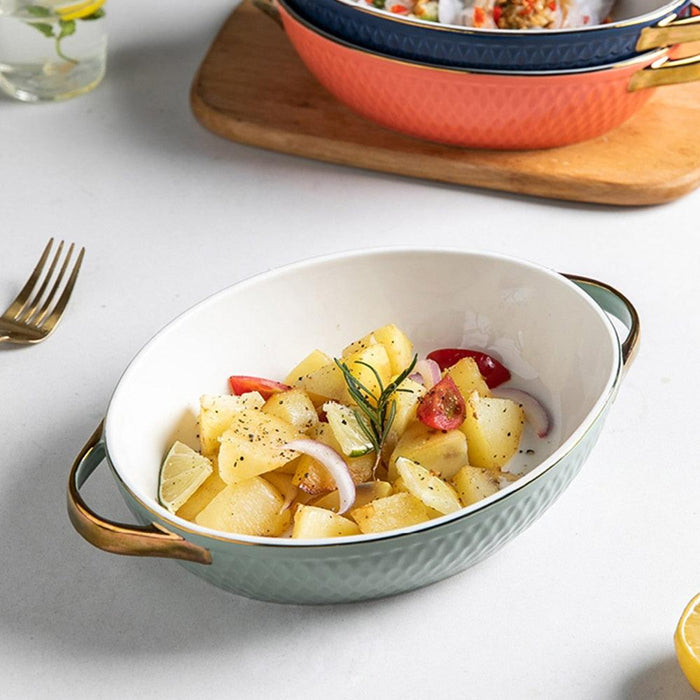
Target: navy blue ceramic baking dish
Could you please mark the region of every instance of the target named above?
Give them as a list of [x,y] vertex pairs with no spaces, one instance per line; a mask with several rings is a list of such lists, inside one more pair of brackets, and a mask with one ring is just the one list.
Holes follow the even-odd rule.
[[287,0],[290,7],[311,24],[339,38],[359,46],[396,57],[446,66],[495,70],[559,70],[590,67],[625,60],[649,49],[700,40],[700,17],[690,17],[691,0],[664,2],[657,0],[618,0],[612,21],[601,25],[578,28],[537,31],[521,30],[479,29],[440,24],[387,13],[346,0]]

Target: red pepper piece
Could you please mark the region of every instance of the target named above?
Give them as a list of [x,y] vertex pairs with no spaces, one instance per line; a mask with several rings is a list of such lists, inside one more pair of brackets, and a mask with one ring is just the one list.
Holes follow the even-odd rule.
[[486,14],[484,9],[480,7],[475,7],[473,11],[473,26],[478,28],[479,27],[483,27],[486,21]]
[[428,354],[427,358],[435,361],[439,366],[442,371],[450,367],[464,357],[472,357],[476,362],[480,372],[489,388],[494,388],[509,380],[511,376],[509,370],[488,354],[478,351],[468,349],[456,348],[446,348],[436,350]]
[[459,427],[464,421],[466,414],[466,408],[465,401],[451,377],[447,375],[427,392],[423,398],[417,410],[417,416],[420,421],[431,428],[442,430],[453,430]]
[[274,394],[283,392],[292,388],[282,383],[272,380],[257,377],[238,375],[229,376],[229,383],[232,394],[239,395],[250,392],[257,391],[265,400]]

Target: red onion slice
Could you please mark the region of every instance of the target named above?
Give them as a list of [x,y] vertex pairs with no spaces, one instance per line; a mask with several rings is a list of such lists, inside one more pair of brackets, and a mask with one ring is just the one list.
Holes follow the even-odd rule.
[[282,449],[290,449],[307,455],[317,460],[329,471],[337,486],[339,498],[339,507],[338,514],[344,513],[351,508],[355,501],[356,495],[355,485],[346,463],[340,455],[332,448],[315,440],[305,439],[300,439],[285,444]]
[[551,420],[544,406],[532,395],[524,391],[513,388],[500,388],[493,394],[498,398],[502,398],[509,399],[521,405],[525,413],[526,419],[533,427],[538,437],[543,438],[547,436],[551,427]]
[[439,365],[433,359],[423,359],[416,362],[414,372],[422,377],[422,385],[428,390],[440,381],[442,377]]

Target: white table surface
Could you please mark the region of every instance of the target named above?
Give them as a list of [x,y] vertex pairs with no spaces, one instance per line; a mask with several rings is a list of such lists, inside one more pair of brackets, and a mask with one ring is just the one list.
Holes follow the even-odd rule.
[[[226,0],[194,4],[125,0],[108,4],[111,44],[108,77],[94,93],[62,104],[27,105],[0,98],[3,221],[0,230],[0,307],[14,296],[49,236],[65,237],[86,245],[87,254],[76,292],[60,329],[42,346],[0,351],[0,640],[1,696],[8,698],[219,698],[417,698],[695,698],[676,664],[671,636],[684,605],[700,588],[700,456],[698,347],[700,343],[700,191],[666,206],[625,210],[532,199],[427,183],[332,166],[234,145],[211,135],[196,123],[188,107],[188,86],[204,52],[232,5]],[[402,244],[481,248],[516,255],[559,270],[596,277],[617,286],[636,303],[643,322],[643,343],[594,452],[570,488],[541,519],[491,559],[454,578],[410,594],[365,604],[323,607],[278,606],[239,598],[205,584],[172,561],[111,556],[90,546],[75,533],[66,516],[65,493],[69,464],[104,414],[112,390],[127,362],[166,321],[207,295],[252,274],[312,255],[365,247]],[[104,467],[85,486],[86,499],[101,515],[130,521],[130,515]]]

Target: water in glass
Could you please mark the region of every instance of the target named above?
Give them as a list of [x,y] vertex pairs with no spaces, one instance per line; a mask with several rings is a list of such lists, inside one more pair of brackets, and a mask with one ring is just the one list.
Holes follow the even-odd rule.
[[0,89],[12,96],[23,101],[56,100],[66,99],[89,91],[99,83],[105,73],[106,61],[106,34],[104,0],[83,0],[79,2],[60,0],[0,0]]

